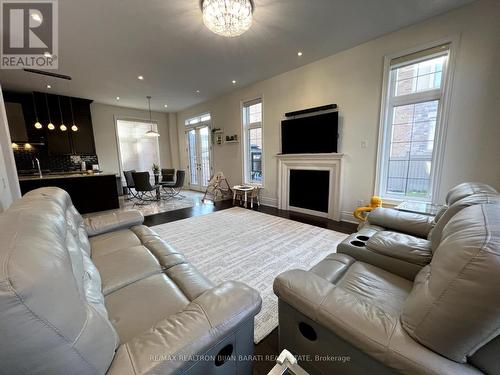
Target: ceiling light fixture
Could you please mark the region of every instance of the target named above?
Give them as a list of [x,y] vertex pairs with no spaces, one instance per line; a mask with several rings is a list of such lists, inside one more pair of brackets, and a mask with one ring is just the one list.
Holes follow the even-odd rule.
[[140,80],[143,80],[145,78],[141,75],[140,74],[137,78]]
[[60,100],[60,96],[58,96],[58,102],[60,114],[61,120],[60,130],[62,131],[66,131],[67,129],[66,125],[64,125],[64,123],[62,113],[61,105]]
[[235,84],[236,84],[236,80],[232,80],[232,83]]
[[47,127],[49,130],[54,130],[55,128],[51,121],[50,111],[48,103],[48,97],[46,93],[45,94],[46,104],[48,117],[49,119],[49,125],[48,123]]
[[74,120],[74,116],[72,104],[72,99],[71,97],[69,98],[70,102],[70,107],[72,119],[72,123],[71,130],[74,132],[78,131],[78,127],[76,125]]
[[251,27],[253,18],[253,5],[251,0],[203,0],[202,4],[203,22],[211,31],[219,35],[227,37],[235,37],[243,34]]
[[300,58],[303,54],[300,50],[297,54]]
[[166,108],[169,106],[166,104],[163,106]]
[[196,93],[200,93],[200,90],[196,90]]
[[36,103],[35,99],[34,92],[32,93],[33,105],[34,111],[36,119],[36,123],[34,125],[35,128],[38,129],[42,129],[43,125],[39,122],[37,109],[36,107]]
[[120,100],[120,97],[118,96],[117,95],[116,100]]
[[159,137],[160,135],[157,131],[153,130],[153,125],[151,107],[151,96],[147,96],[149,112],[149,118],[151,126],[150,130],[145,133],[146,136],[149,137]]
[[49,84],[48,83],[46,87],[48,88],[46,89],[51,89],[52,86]]

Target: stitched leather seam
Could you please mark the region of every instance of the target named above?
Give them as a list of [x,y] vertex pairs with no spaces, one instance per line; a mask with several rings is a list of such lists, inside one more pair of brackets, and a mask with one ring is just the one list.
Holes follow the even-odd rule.
[[133,373],[136,374],[137,374],[136,368],[135,368],[132,357],[129,350],[128,343],[125,343],[124,345],[128,358],[129,358]]
[[[481,207],[481,211],[485,222],[486,235],[484,236],[483,243],[474,256],[470,258],[468,262],[464,265],[460,271],[452,281],[448,285],[429,307],[427,311],[422,319],[418,325],[414,328],[413,333],[416,334],[416,332],[420,327],[427,320],[429,315],[434,308],[441,300],[444,296],[463,274],[474,259],[475,260],[480,253],[483,252],[484,248],[489,241],[491,233],[488,229],[488,225],[487,219],[484,212],[484,207]],[[430,347],[433,345],[427,340],[419,338],[419,342],[424,342]],[[470,350],[466,352],[470,354]],[[426,279],[429,280],[429,278]],[[467,356],[467,354],[464,355]]]
[[97,369],[89,362],[87,360],[72,344],[59,330],[47,321],[43,319],[27,306],[22,297],[18,294],[16,290],[14,290],[10,282],[11,281],[7,281],[7,285],[10,290],[19,301],[34,318],[39,321],[48,328],[54,331],[63,341],[67,343],[90,369],[94,370],[95,373],[98,373]]

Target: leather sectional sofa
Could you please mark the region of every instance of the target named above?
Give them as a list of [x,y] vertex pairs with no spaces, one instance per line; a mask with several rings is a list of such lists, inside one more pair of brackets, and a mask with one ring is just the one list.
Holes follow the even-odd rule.
[[[399,232],[391,232],[382,227],[362,227],[361,231],[369,229],[389,236],[391,248],[377,253],[369,249],[362,253],[333,253],[309,271],[297,270],[286,271],[277,277],[274,283],[274,290],[279,299],[279,335],[280,349],[287,349],[300,356],[302,366],[312,374],[418,374],[453,375],[500,374],[500,277],[500,201],[492,188],[478,189],[478,184],[466,184],[458,187],[448,198],[449,207],[434,221],[429,219],[431,238],[428,245],[432,249],[425,262],[416,263],[415,275],[389,260],[400,261],[397,251],[409,254],[420,251],[418,241],[428,241],[416,236],[415,228],[411,228],[413,243],[405,239],[398,245],[409,217],[404,215],[402,222],[396,218],[400,213],[394,211],[389,224],[396,225]],[[423,228],[421,218],[417,218],[417,227]],[[446,221],[438,229],[437,224],[444,217]],[[382,252],[386,258],[382,259],[368,252],[378,255]],[[359,233],[346,241],[352,241]]]
[[261,306],[261,299],[256,291],[239,282],[226,282],[215,286],[179,253],[150,229],[142,225],[143,217],[136,211],[105,215],[83,219],[73,206],[67,193],[57,188],[42,188],[28,193],[0,216],[0,373],[19,374],[103,374],[121,375],[186,373],[191,374],[251,374],[251,362],[237,360],[253,353],[253,321]]
[[442,232],[447,223],[459,212],[466,207],[478,204],[500,203],[500,197],[495,189],[487,185],[478,183],[463,183],[450,190],[446,198],[446,204],[435,217],[412,213],[404,212],[388,208],[378,208],[369,214],[366,223],[362,223],[358,232],[351,235],[338,246],[337,252],[349,255],[360,261],[366,262],[408,279],[413,280],[420,270],[431,261],[434,251],[440,243]]

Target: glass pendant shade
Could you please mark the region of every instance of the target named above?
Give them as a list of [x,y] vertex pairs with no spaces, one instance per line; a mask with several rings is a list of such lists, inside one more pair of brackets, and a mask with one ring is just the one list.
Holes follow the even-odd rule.
[[151,126],[150,130],[145,133],[145,136],[148,137],[159,137],[160,135],[160,133],[154,130],[153,127],[152,117],[151,106],[151,96],[147,96],[149,112],[149,114]]
[[67,129],[66,125],[62,124],[60,126],[60,130],[62,131],[66,131]]
[[34,126],[35,126],[36,129],[40,129],[42,128],[42,124],[41,123],[37,121]]
[[47,127],[48,127],[49,130],[54,130],[55,128],[55,126],[51,123],[49,123]]
[[212,32],[225,37],[235,37],[243,34],[251,27],[253,19],[252,13],[253,9],[252,2],[249,0],[204,0],[202,4],[203,22]]
[[78,127],[74,124],[71,126],[71,130],[75,132],[78,131]]

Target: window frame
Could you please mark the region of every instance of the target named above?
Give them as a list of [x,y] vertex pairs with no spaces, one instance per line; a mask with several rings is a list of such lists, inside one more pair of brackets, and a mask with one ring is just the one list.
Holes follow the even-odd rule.
[[[242,169],[243,173],[242,178],[243,183],[249,185],[256,186],[264,188],[265,178],[265,157],[264,134],[264,99],[263,95],[259,95],[246,99],[240,100],[240,110],[242,142],[242,153],[243,151],[242,160]],[[251,180],[250,175],[250,162],[249,153],[250,143],[249,130],[261,128],[262,146],[261,158],[262,178],[260,182]],[[257,102],[260,101],[261,107],[261,121],[247,125],[245,120],[244,111],[248,104],[248,103]]]
[[[214,126],[214,120],[211,111],[207,111],[200,114],[192,116],[185,118],[184,123],[184,137],[185,147],[184,151],[186,160],[187,161],[186,168],[188,172],[189,186],[204,186],[199,184],[191,184],[191,173],[189,153],[189,132],[196,129],[204,127],[208,127],[209,135],[209,160],[210,180],[214,174],[214,151],[212,139],[212,130]],[[197,119],[201,120],[192,124],[189,124],[190,119],[191,120],[198,118]],[[202,118],[207,116],[211,117],[207,120],[201,121]],[[200,145],[198,143],[198,138],[197,141],[197,152],[198,154]]]
[[[117,150],[118,164],[120,176],[123,184],[125,182],[123,172],[123,163],[121,153],[121,149],[119,133],[118,128],[118,121],[133,122],[138,122],[143,123],[152,124],[156,126],[156,130],[158,131],[159,125],[158,121],[141,118],[127,117],[114,115],[115,140],[117,145]],[[161,150],[159,142],[159,137],[153,137],[156,141],[158,156],[159,163],[161,163]],[[152,171],[148,170],[150,172]]]
[[[374,194],[381,196],[387,204],[398,204],[404,201],[415,201],[437,203],[438,194],[441,184],[442,169],[451,98],[455,62],[459,39],[458,35],[421,45],[401,52],[384,56],[384,65],[378,141]],[[430,178],[430,193],[428,197],[411,197],[385,194],[388,169],[388,157],[390,153],[390,149],[392,130],[393,107],[408,104],[415,104],[440,99],[436,122],[433,148],[432,167]],[[391,68],[408,65],[408,61],[391,66],[391,61],[398,58],[440,46],[449,44],[448,53],[448,58],[443,67],[443,76],[441,88],[396,97],[392,95]],[[436,52],[412,60],[413,63],[426,60],[434,55],[439,56],[443,52]]]

